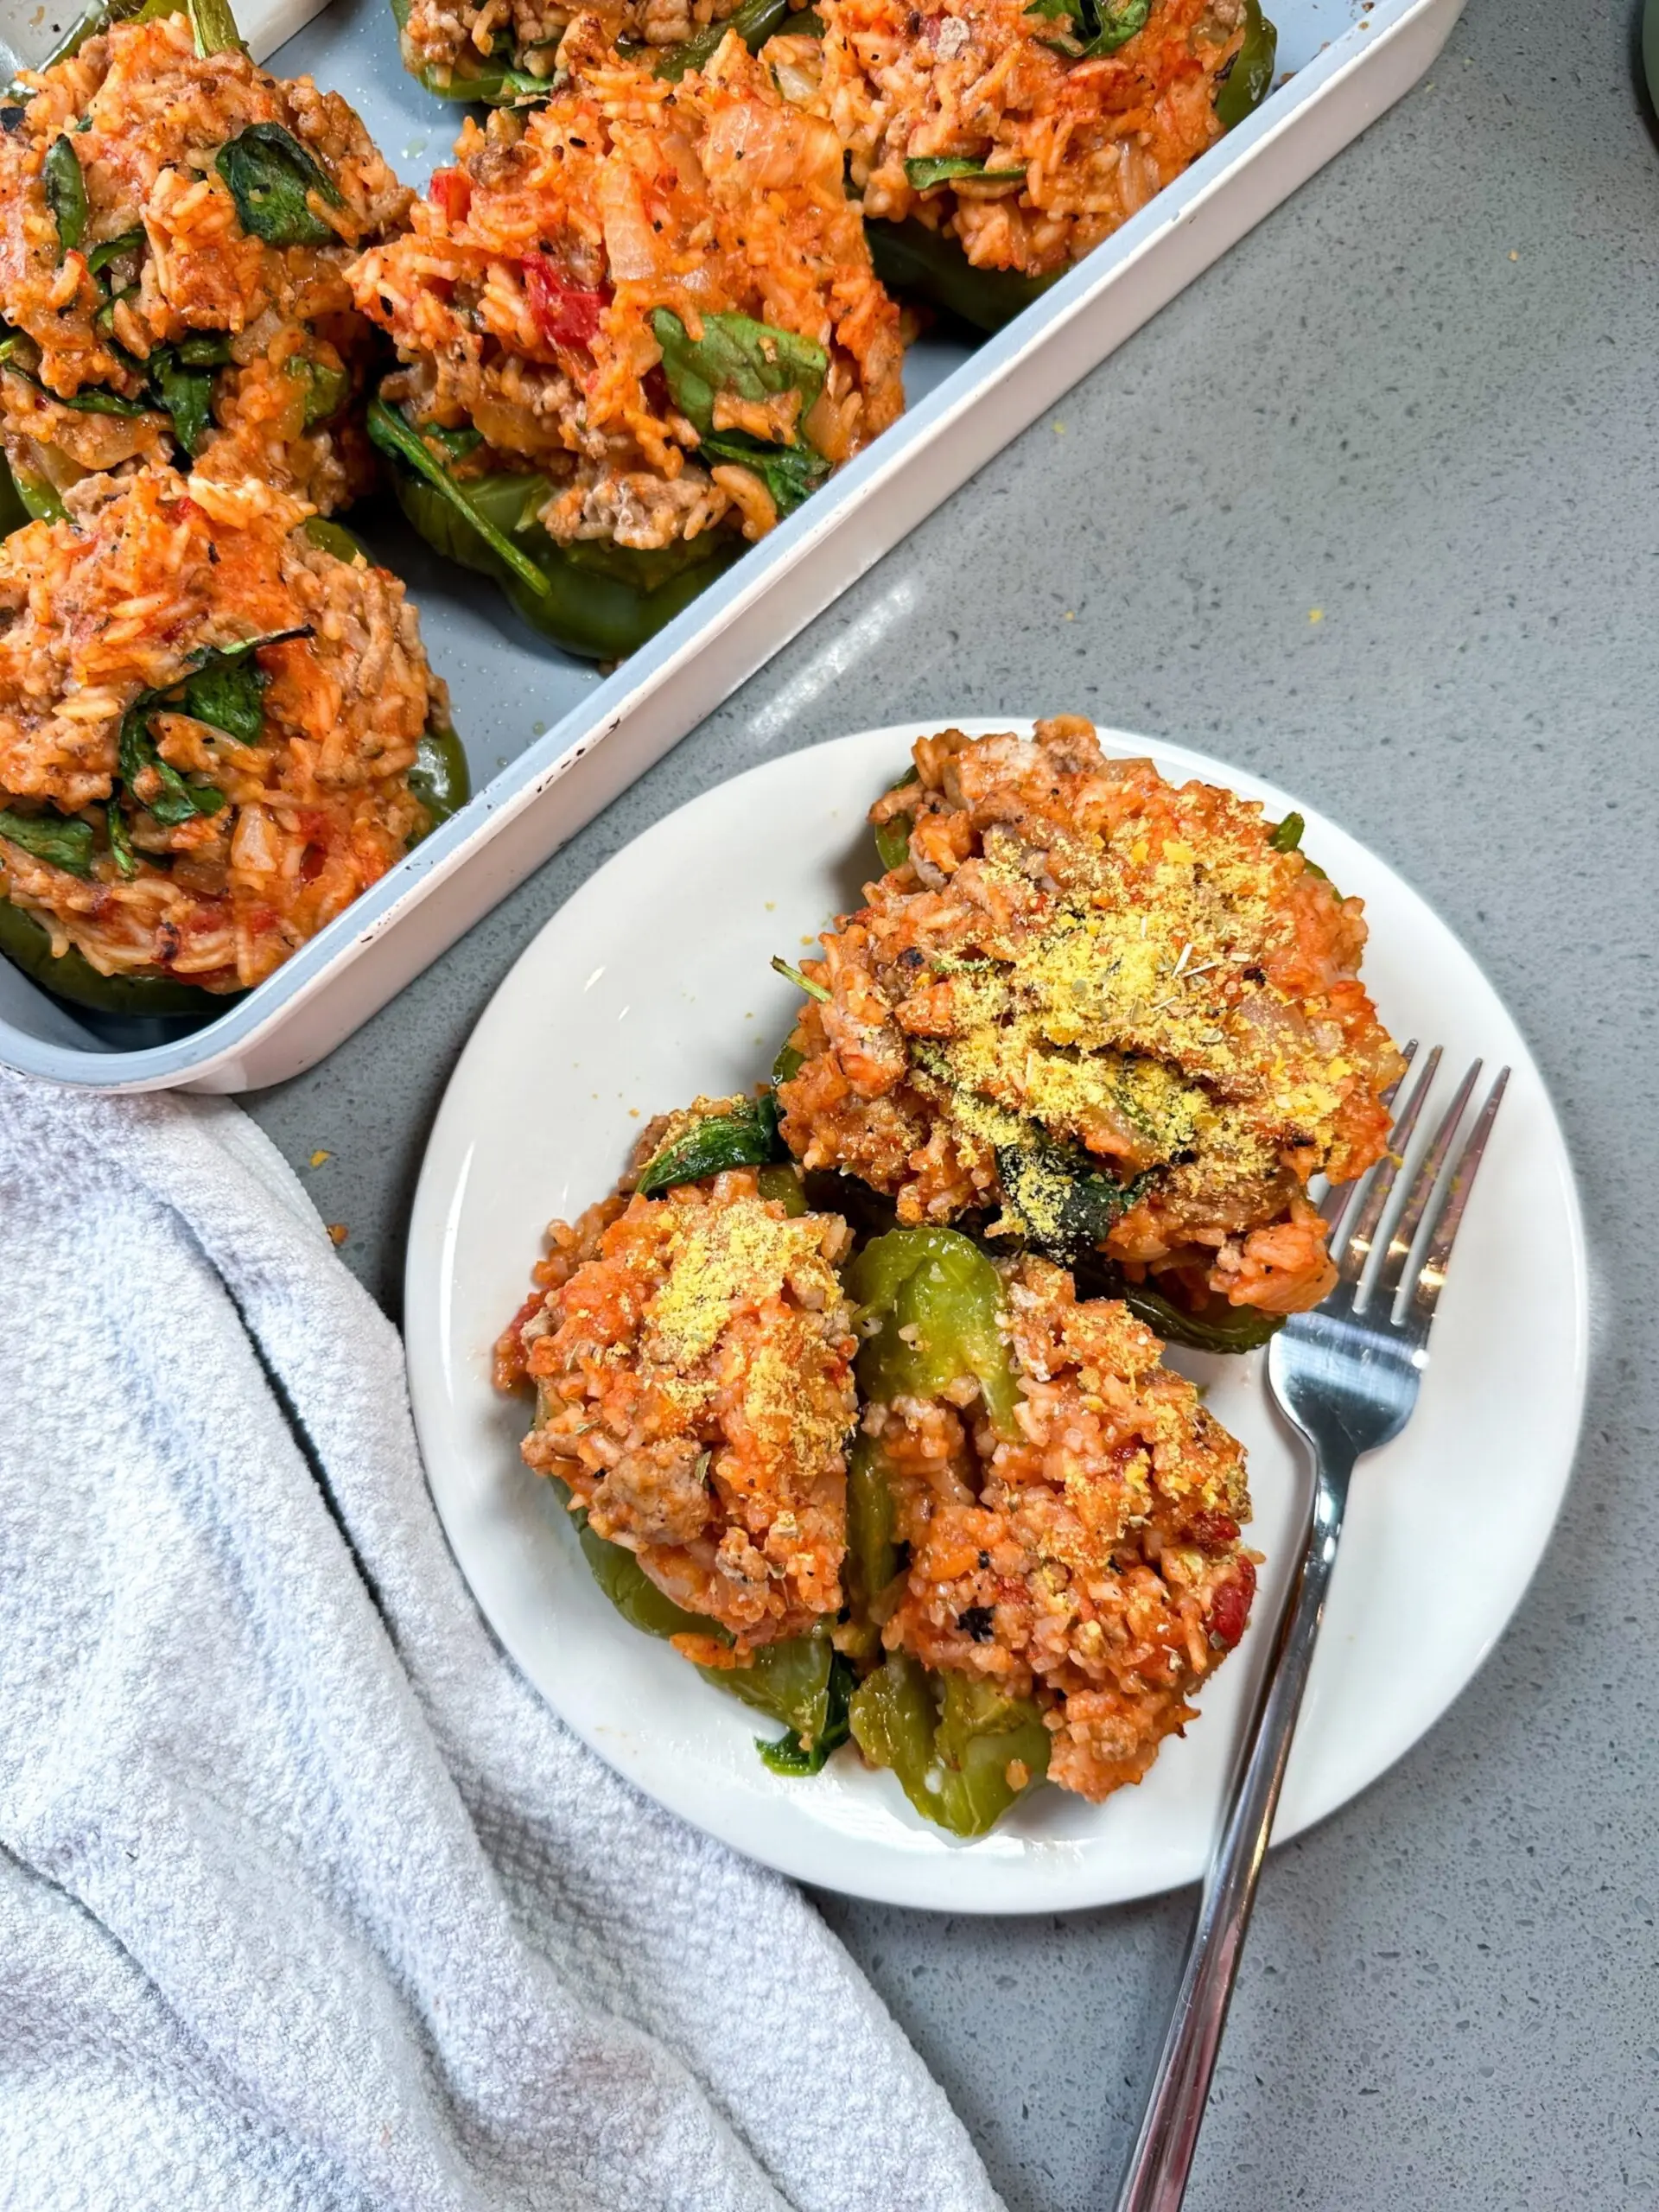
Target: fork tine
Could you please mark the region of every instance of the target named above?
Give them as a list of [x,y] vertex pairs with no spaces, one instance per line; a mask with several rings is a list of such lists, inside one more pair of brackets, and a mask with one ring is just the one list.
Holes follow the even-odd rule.
[[1339,1276],[1351,1284],[1358,1284],[1372,1249],[1376,1231],[1394,1186],[1404,1155],[1435,1077],[1443,1052],[1437,1046],[1429,1054],[1390,1135],[1389,1150],[1363,1185],[1364,1196],[1338,1264]]
[[1393,1230],[1372,1294],[1385,1313],[1391,1315],[1420,1224],[1429,1203],[1469,1099],[1478,1079],[1483,1064],[1478,1058],[1472,1063],[1434,1134],[1421,1163]]
[[1500,1071],[1448,1177],[1435,1210],[1429,1241],[1415,1281],[1408,1317],[1415,1320],[1422,1336],[1427,1336],[1446,1275],[1450,1258],[1492,1128],[1510,1079],[1510,1071],[1507,1065]]
[[[1334,1249],[1339,1243],[1343,1223],[1364,1181],[1363,1175],[1351,1181],[1328,1188],[1319,1202],[1320,1211],[1327,1224],[1327,1248]],[[1418,1050],[1418,1040],[1413,1038],[1401,1050],[1402,1065],[1400,1076],[1380,1095],[1379,1103],[1387,1108],[1391,1108]]]

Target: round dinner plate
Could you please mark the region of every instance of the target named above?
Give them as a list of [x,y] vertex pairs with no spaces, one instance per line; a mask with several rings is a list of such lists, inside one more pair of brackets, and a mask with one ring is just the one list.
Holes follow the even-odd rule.
[[[547,923],[496,992],[456,1068],[433,1130],[415,1203],[408,1258],[406,1333],[415,1414],[433,1496],[461,1568],[496,1635],[540,1693],[602,1758],[686,1820],[789,1875],[855,1896],[950,1910],[1013,1912],[1103,1905],[1167,1889],[1201,1874],[1244,1704],[1277,1613],[1310,1489],[1300,1447],[1268,1402],[1262,1357],[1174,1356],[1248,1449],[1255,1516],[1247,1539],[1268,1557],[1252,1624],[1237,1652],[1204,1689],[1200,1719],[1166,1743],[1146,1781],[1095,1806],[1052,1787],[1035,1792],[988,1837],[964,1844],[918,1818],[891,1775],[866,1770],[850,1745],[810,1780],[774,1777],[754,1754],[755,1734],[777,1731],[617,1617],[588,1575],[558,1493],[517,1456],[527,1411],[491,1388],[491,1344],[525,1295],[547,1220],[572,1217],[613,1186],[645,1117],[702,1094],[734,1094],[765,1077],[798,1000],[768,959],[792,959],[878,869],[864,811],[936,721],[853,735],[763,765],[693,800],[612,859]],[[1281,1841],[1330,1813],[1382,1773],[1427,1731],[1470,1681],[1516,1609],[1548,1541],[1567,1481],[1586,1386],[1587,1304],[1582,1224],[1565,1145],[1538,1071],[1509,1014],[1458,938],[1383,861],[1302,804],[1250,777],[1174,746],[1103,730],[1108,753],[1151,757],[1166,777],[1209,780],[1306,818],[1305,847],[1368,912],[1367,982],[1395,1037],[1444,1045],[1446,1091],[1473,1056],[1515,1071],[1458,1244],[1417,1412],[1400,1439],[1361,1466],[1274,1834]],[[969,734],[1031,725],[976,719]]]

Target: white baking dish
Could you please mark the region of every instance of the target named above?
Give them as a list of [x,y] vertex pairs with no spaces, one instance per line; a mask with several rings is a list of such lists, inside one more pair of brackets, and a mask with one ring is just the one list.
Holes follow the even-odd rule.
[[[1015,322],[975,347],[934,336],[913,348],[906,367],[909,409],[894,427],[629,660],[606,678],[530,636],[488,587],[435,561],[393,521],[367,530],[382,557],[406,575],[419,602],[432,661],[449,679],[478,792],[469,805],[259,988],[188,1033],[77,1016],[0,960],[0,1060],[58,1080],[122,1091],[176,1086],[226,1092],[253,1088],[298,1073],[353,1032],[996,452],[1410,87],[1438,53],[1462,8],[1455,0],[1268,0],[1280,30],[1280,68],[1293,72],[1257,111]],[[287,74],[304,70],[351,98],[400,174],[421,181],[446,154],[461,111],[431,99],[400,70],[386,0],[339,0],[281,48],[274,66]],[[261,0],[270,22],[292,21],[293,0]]]

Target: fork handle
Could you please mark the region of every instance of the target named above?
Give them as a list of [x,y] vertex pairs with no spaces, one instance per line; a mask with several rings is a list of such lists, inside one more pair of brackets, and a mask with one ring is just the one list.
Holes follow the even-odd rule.
[[1223,1824],[1208,1872],[1170,2023],[1136,2144],[1117,2201],[1117,2212],[1178,2212],[1183,2201],[1258,1882],[1325,1606],[1341,1529],[1352,1460],[1343,1465],[1321,1451],[1312,1519],[1302,1559],[1280,1618],[1274,1646],[1243,1738]]

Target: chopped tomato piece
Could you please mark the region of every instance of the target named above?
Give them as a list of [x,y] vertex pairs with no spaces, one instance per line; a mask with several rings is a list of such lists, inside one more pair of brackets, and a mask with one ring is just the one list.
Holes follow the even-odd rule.
[[613,296],[609,289],[585,289],[573,286],[548,256],[534,252],[523,257],[526,289],[533,313],[544,336],[556,346],[591,347],[598,331],[601,317]]
[[464,221],[468,213],[473,188],[470,177],[460,168],[438,170],[432,177],[429,188],[431,198],[441,209],[448,223],[454,226]]

